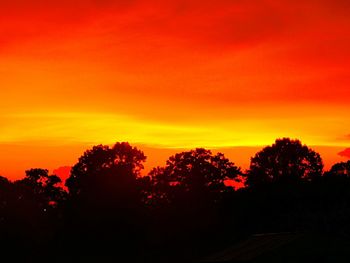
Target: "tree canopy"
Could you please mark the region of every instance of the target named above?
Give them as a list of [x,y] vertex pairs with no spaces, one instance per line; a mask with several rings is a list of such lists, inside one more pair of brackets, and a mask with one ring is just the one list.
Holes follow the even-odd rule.
[[250,168],[247,174],[246,184],[249,186],[256,186],[279,181],[294,182],[300,180],[311,180],[322,175],[323,163],[319,154],[300,142],[299,140],[294,140],[287,138],[280,139],[277,139],[273,145],[264,148],[254,156],[251,160]]
[[346,177],[350,177],[350,160],[346,162],[341,162],[334,164],[331,168],[326,174],[328,176],[333,176]]
[[72,168],[70,176],[66,181],[66,185],[68,188],[70,194],[75,195],[79,194],[80,192],[104,182],[106,187],[111,184],[121,190],[121,187],[114,184],[115,183],[119,184],[134,183],[136,179],[140,174],[141,170],[144,168],[143,163],[146,159],[146,157],[143,152],[132,146],[129,143],[124,142],[120,143],[116,143],[112,148],[106,145],[101,145],[95,146],[91,149],[86,151],[79,159],[77,163]]
[[217,199],[219,194],[233,189],[225,185],[226,180],[236,180],[241,173],[240,168],[239,168],[221,153],[213,155],[211,151],[201,148],[197,148],[197,149],[176,154],[167,160],[165,167],[158,167],[153,169],[149,174],[153,188],[152,192],[159,198],[173,199],[177,193],[200,193],[208,195],[216,195]]
[[[146,177],[141,172],[146,158],[142,151],[126,143],[117,143],[113,146],[97,145],[86,151],[72,168],[70,176],[66,182],[69,192],[63,186],[60,178],[47,170],[38,168],[27,170],[23,179],[12,182],[0,176],[0,243],[10,256],[19,258],[18,262],[46,261],[50,259],[57,262],[69,258],[72,262],[91,261],[121,261],[170,262],[194,262],[208,253],[208,249],[217,250],[226,245],[228,240],[240,240],[245,236],[260,233],[286,233],[303,232],[338,233],[342,236],[350,236],[350,161],[337,163],[327,172],[322,174],[323,165],[319,154],[297,140],[283,138],[259,151],[251,160],[250,169],[245,173],[221,153],[217,153],[201,148],[181,152],[169,157],[164,166],[152,169]],[[236,192],[232,186],[232,181],[240,181],[246,175],[246,187]]]
[[51,206],[56,205],[60,202],[64,201],[66,197],[66,192],[62,189],[61,185],[62,181],[57,175],[50,175],[48,169],[35,168],[25,171],[25,178],[21,180],[16,181],[15,184],[20,187],[25,188],[33,192],[33,193],[37,198],[41,198],[45,204]]

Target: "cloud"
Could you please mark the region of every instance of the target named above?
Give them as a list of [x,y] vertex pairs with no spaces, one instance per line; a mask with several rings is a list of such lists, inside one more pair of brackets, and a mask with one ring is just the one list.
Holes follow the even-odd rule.
[[[347,148],[337,154],[342,157],[349,158],[350,160],[350,148]],[[350,142],[350,134],[347,134],[345,135],[340,138],[338,138],[338,141],[345,143],[346,143]]]
[[350,160],[350,148],[346,148],[346,149],[338,153],[338,155],[342,157],[349,158]]
[[[1,107],[8,111],[25,112],[29,109],[40,112],[75,111],[126,115],[131,119],[118,125],[111,125],[102,117],[103,122],[85,124],[78,120],[69,125],[63,120],[49,120],[47,125],[38,122],[36,128],[30,123],[19,123],[4,125],[0,138],[21,136],[20,140],[36,138],[38,134],[64,140],[66,136],[109,141],[122,133],[129,139],[144,143],[162,140],[159,136],[150,136],[152,130],[158,133],[160,129],[151,123],[177,123],[181,127],[194,122],[200,126],[219,127],[227,132],[226,142],[239,133],[236,128],[223,123],[241,124],[247,131],[251,131],[269,141],[271,129],[299,137],[322,132],[322,137],[332,136],[348,118],[349,79],[348,74],[350,53],[348,32],[349,16],[338,15],[349,5],[347,1],[305,0],[256,0],[248,1],[216,0],[175,0],[164,1],[154,0],[115,1],[81,0],[74,1],[15,0],[0,2],[0,9],[3,13],[0,19],[0,51]],[[166,128],[167,139],[180,137],[172,132],[173,127]],[[295,127],[302,127],[305,131],[295,134]],[[193,133],[185,133],[186,137],[192,138]],[[95,132],[90,126],[102,128]],[[318,126],[329,126],[325,131]],[[210,135],[204,134],[201,142]],[[243,118],[247,122],[236,123]],[[239,134],[242,139],[247,132]]]
[[[17,0],[0,2],[0,9],[5,14],[0,19],[0,33],[2,37],[0,44],[0,51],[12,46],[21,47],[28,41],[36,40],[37,52],[45,52],[44,43],[48,40],[57,45],[48,49],[56,52],[66,46],[62,41],[71,42],[69,48],[73,52],[88,53],[95,48],[95,52],[118,61],[122,60],[125,53],[125,60],[134,62],[148,54],[146,61],[154,61],[158,58],[171,57],[171,53],[176,53],[178,58],[183,59],[190,53],[201,51],[219,52],[232,51],[238,52],[242,49],[248,49],[267,42],[275,51],[287,49],[283,54],[276,54],[279,58],[284,59],[289,63],[318,65],[324,63],[345,63],[350,55],[348,48],[350,41],[347,36],[350,25],[350,19],[346,17],[338,18],[340,12],[350,5],[343,1],[290,1],[252,0],[254,1],[202,0],[186,1],[182,0],[158,1],[154,0],[102,1],[93,0],[85,1],[50,1],[36,0],[30,1]],[[182,56],[178,46],[183,46],[191,51]],[[261,60],[268,59],[260,55]]]
[[13,39],[21,42],[20,37],[40,37],[59,33],[61,37],[65,27],[69,31],[74,31],[76,26],[85,31],[96,22],[104,28],[99,33],[108,30],[116,35],[127,34],[136,38],[149,36],[151,38],[162,36],[173,40],[180,39],[184,42],[189,42],[195,44],[221,46],[226,45],[241,46],[247,44],[253,44],[280,34],[295,23],[296,17],[289,17],[285,8],[270,1],[255,0],[251,2],[222,0],[214,1],[153,1],[136,0],[132,1],[73,1],[47,1],[37,0],[28,2],[18,0],[14,1],[1,1],[0,8],[5,15],[0,21],[0,32],[5,36],[7,41]]
[[[60,57],[73,57],[77,54],[95,55],[99,61],[104,58],[109,58],[115,62],[129,63],[133,69],[138,62],[140,67],[150,61],[174,65],[176,60],[185,61],[188,56],[190,61],[203,60],[211,53],[231,56],[225,52],[237,53],[242,50],[251,49],[263,44],[267,45],[266,50],[258,50],[252,59],[262,65],[269,61],[281,64],[281,60],[296,69],[301,65],[317,67],[324,65],[333,66],[339,65],[346,68],[350,57],[348,32],[350,28],[350,19],[337,14],[348,9],[349,4],[344,1],[292,1],[288,0],[278,1],[265,0],[239,1],[217,0],[219,1],[201,0],[186,1],[182,0],[158,1],[154,0],[102,1],[93,0],[83,1],[50,1],[36,0],[30,1],[16,0],[14,1],[0,1],[0,8],[3,12],[0,22],[0,33],[2,37],[0,44],[0,52],[8,54],[12,47],[19,49],[23,48],[23,54],[27,55],[31,53],[35,57],[48,51]],[[273,57],[266,53],[273,49]],[[31,47],[26,46],[27,42],[32,43]],[[191,54],[198,54],[198,57],[191,57]]]

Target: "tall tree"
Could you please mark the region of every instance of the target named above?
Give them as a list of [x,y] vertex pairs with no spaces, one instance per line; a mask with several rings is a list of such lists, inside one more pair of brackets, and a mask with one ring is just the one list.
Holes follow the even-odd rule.
[[72,168],[70,176],[65,182],[69,190],[69,197],[66,212],[67,223],[65,229],[70,245],[70,253],[77,255],[90,255],[95,257],[108,256],[119,258],[138,256],[131,251],[141,243],[140,239],[143,238],[140,218],[144,218],[137,183],[137,179],[140,175],[146,157],[143,152],[123,141],[112,146],[98,145],[86,151]]
[[96,189],[100,186],[107,187],[104,189],[99,189],[103,191],[110,189],[114,191],[126,191],[122,188],[128,184],[135,184],[137,178],[144,167],[143,162],[147,159],[143,152],[125,142],[117,143],[112,147],[102,145],[94,146],[91,150],[87,150],[79,159],[78,163],[73,166],[70,176],[66,181],[66,186],[68,187],[70,195],[78,195],[87,190]]
[[255,155],[251,160],[250,169],[247,174],[246,184],[249,186],[256,186],[279,181],[294,182],[301,180],[311,180],[322,175],[323,163],[319,154],[300,142],[299,140],[294,140],[287,138],[280,139],[277,139],[273,145],[266,147]]
[[228,191],[232,190],[232,187],[228,187],[225,183],[230,180],[236,180],[241,173],[240,169],[220,152],[213,156],[212,151],[201,148],[197,148],[197,149],[176,154],[168,159],[165,167],[159,167],[155,168],[149,173],[150,181],[152,188],[150,196],[156,198],[165,199],[169,201],[185,194],[196,195],[196,194],[207,197],[213,200],[220,198],[220,194],[223,194]]

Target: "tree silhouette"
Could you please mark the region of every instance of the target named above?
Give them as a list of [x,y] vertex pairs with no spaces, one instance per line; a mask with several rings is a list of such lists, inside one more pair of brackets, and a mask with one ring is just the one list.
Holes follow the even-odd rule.
[[49,175],[49,170],[38,168],[34,168],[36,169],[31,169],[26,171],[26,177],[22,180],[15,182],[18,184],[26,185],[32,188],[35,194],[43,197],[41,198],[46,199],[47,205],[51,206],[55,206],[59,203],[66,199],[66,193],[61,186],[62,180],[56,175]]
[[11,261],[17,262],[31,262],[35,256],[37,262],[41,262],[39,258],[44,257],[48,255],[56,249],[53,245],[62,214],[62,207],[65,205],[66,193],[60,186],[61,179],[56,176],[48,174],[48,170],[42,169],[33,169],[26,171],[26,178],[12,182],[2,177],[0,179],[0,244],[2,248],[3,257],[10,256]]
[[[116,261],[137,262],[194,262],[235,242],[257,233],[277,233],[273,235],[260,235],[265,243],[272,239],[278,243],[280,233],[305,233],[316,239],[320,236],[335,237],[331,255],[338,255],[338,238],[348,239],[350,235],[350,161],[337,163],[321,177],[323,166],[320,155],[297,140],[283,138],[258,152],[251,160],[250,170],[242,175],[241,170],[221,153],[214,154],[208,150],[200,148],[175,154],[168,159],[165,166],[152,169],[147,176],[140,176],[146,158],[142,151],[126,143],[117,143],[112,146],[98,145],[84,152],[72,169],[66,184],[69,194],[62,188],[60,177],[49,174],[48,170],[39,168],[27,170],[24,179],[12,182],[0,175],[0,244],[4,258],[9,257],[15,262],[58,262],[66,259],[70,262],[112,262]],[[247,187],[235,192],[228,182],[234,180],[238,181],[245,175]],[[256,248],[255,241],[261,239],[254,235],[252,247],[247,249],[248,253]],[[306,242],[315,252],[320,248],[311,242]],[[311,252],[312,256],[320,254]]]
[[201,148],[197,148],[197,149],[176,154],[168,159],[165,167],[159,167],[155,168],[149,173],[150,181],[152,188],[151,196],[169,201],[173,200],[178,195],[190,194],[194,195],[196,194],[209,197],[209,194],[214,201],[221,197],[219,195],[232,190],[232,187],[226,186],[225,182],[228,180],[236,180],[241,173],[240,169],[230,161],[221,153],[213,155],[211,151]]
[[350,178],[350,160],[346,162],[340,162],[333,165],[329,171],[324,174],[327,176],[333,176]]
[[[137,185],[137,180],[143,167],[143,163],[146,159],[143,152],[125,142],[117,143],[111,147],[103,145],[94,146],[92,149],[86,151],[72,168],[70,177],[66,181],[66,185],[69,190],[69,200],[66,211],[66,220],[67,220],[65,232],[71,249],[70,253],[81,256],[86,260],[91,256],[100,258],[101,256],[112,257],[132,257],[138,254],[131,252],[137,247],[142,231],[139,226],[142,217],[141,199]],[[81,249],[76,246],[80,244]]]
[[[227,159],[223,154],[219,153],[214,155],[211,151],[201,148],[175,154],[168,159],[165,166],[152,169],[147,177],[142,177],[138,180],[140,188],[144,191],[144,201],[149,209],[152,219],[149,224],[149,236],[154,236],[153,241],[164,255],[173,255],[174,262],[181,261],[181,257],[194,256],[193,249],[203,249],[204,246],[215,236],[214,232],[218,233],[219,225],[223,223],[222,217],[219,216],[223,210],[222,205],[227,196],[231,196],[234,192],[232,187],[226,185],[226,181],[231,180],[236,180],[241,173],[240,169]],[[168,260],[163,258],[162,263]]]
[[73,166],[70,177],[66,181],[66,186],[68,187],[70,195],[78,195],[89,188],[98,187],[98,184],[103,182],[112,184],[106,184],[103,186],[108,188],[115,187],[120,190],[123,190],[121,185],[116,185],[112,182],[117,182],[120,184],[134,184],[142,169],[143,169],[143,162],[147,159],[143,152],[125,142],[121,143],[117,143],[112,147],[102,145],[94,146],[91,150],[87,150],[79,159],[78,163]]
[[262,151],[258,152],[251,160],[250,169],[247,174],[246,184],[249,186],[256,186],[279,181],[280,182],[295,182],[301,180],[311,180],[322,175],[323,165],[320,155],[306,146],[301,144],[300,140],[292,140],[288,138],[284,138],[282,139],[277,139],[273,145],[265,147]]
[[14,195],[14,190],[13,183],[8,180],[7,178],[0,176],[0,212],[2,216],[2,224],[5,220],[5,218],[8,214],[8,208],[11,204],[15,198]]
[[64,191],[60,184],[62,183],[61,179],[56,175],[49,175],[48,170],[39,168],[34,168],[36,169],[31,169],[26,171],[26,175],[24,179],[15,182],[16,185],[22,186],[28,188],[39,198],[48,206],[55,206],[66,199],[66,191]]

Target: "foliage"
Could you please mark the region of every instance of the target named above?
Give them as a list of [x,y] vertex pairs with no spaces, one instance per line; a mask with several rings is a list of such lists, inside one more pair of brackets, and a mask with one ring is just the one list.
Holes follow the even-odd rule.
[[[140,174],[140,173],[143,168],[143,162],[147,159],[143,152],[134,147],[131,146],[127,143],[123,142],[121,143],[117,143],[112,147],[102,145],[94,146],[91,150],[87,150],[79,159],[78,163],[73,166],[70,177],[66,181],[66,186],[68,187],[70,195],[76,195],[92,186],[93,187],[102,182],[111,183],[115,186],[114,182],[117,182],[125,184],[130,183],[130,184],[135,183],[136,179]],[[106,188],[111,184],[105,184]]]
[[[61,179],[44,169],[29,169],[22,180],[12,182],[0,176],[0,243],[4,257],[9,256],[16,262],[60,262],[65,259],[71,262],[112,262],[117,261],[134,262],[195,262],[204,256],[253,234],[260,233],[315,233],[319,235],[350,236],[350,161],[336,164],[322,176],[323,162],[318,154],[297,140],[283,138],[259,152],[252,158],[250,170],[245,174],[232,162],[220,153],[214,154],[208,150],[200,148],[175,154],[168,159],[165,166],[152,169],[146,177],[141,174],[146,158],[142,151],[126,143],[117,143],[113,146],[98,145],[85,152],[74,166],[66,183],[69,194],[63,189]],[[236,191],[227,185],[227,181],[238,181],[243,174],[247,179],[247,187]]]
[[266,147],[255,155],[251,160],[250,169],[247,174],[246,184],[249,186],[257,186],[275,182],[283,182],[282,181],[291,183],[303,180],[309,181],[321,176],[322,175],[323,165],[320,155],[305,145],[302,145],[299,140],[292,140],[288,138],[281,139],[277,139],[273,145]]
[[331,168],[326,174],[326,176],[339,177],[346,177],[350,178],[350,160],[346,162],[342,162],[334,164]]
[[166,200],[168,202],[177,198],[185,193],[200,194],[204,197],[205,196],[217,201],[223,193],[234,190],[230,187],[226,186],[225,182],[229,180],[236,180],[241,173],[240,169],[230,161],[221,153],[213,155],[211,151],[201,148],[197,148],[197,149],[176,154],[168,159],[165,167],[158,167],[153,169],[149,174],[151,189],[150,196],[156,199]]

